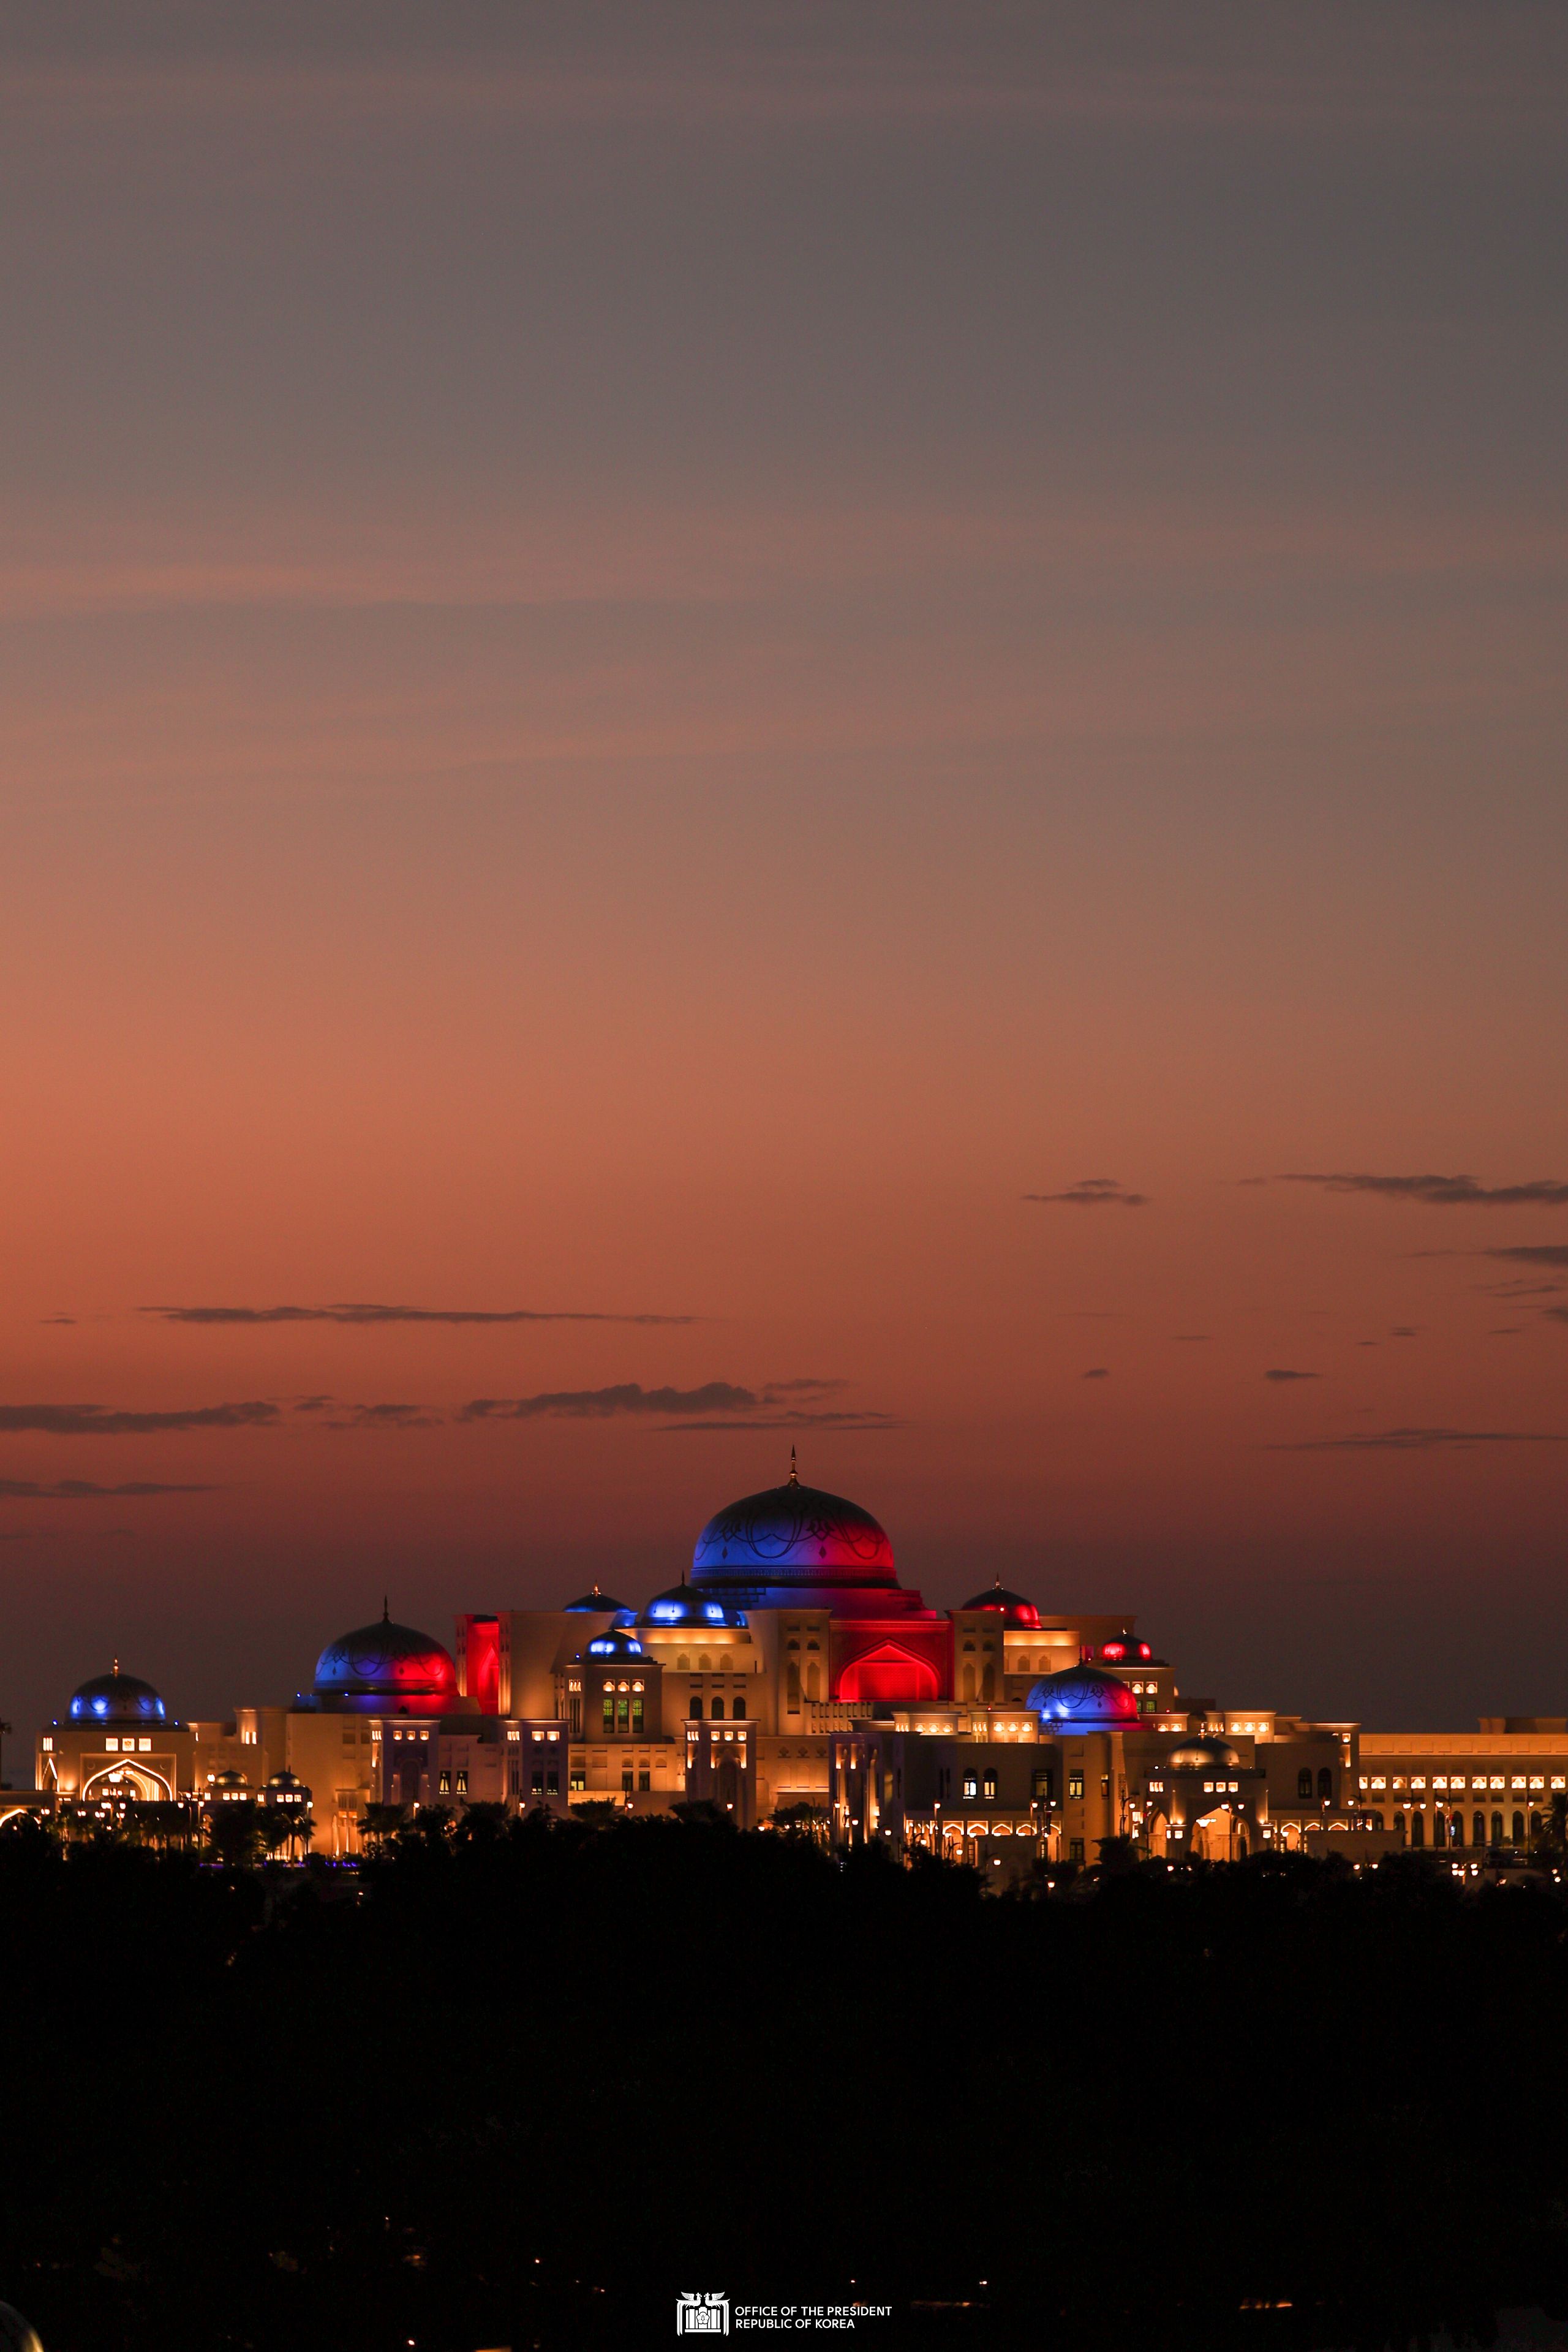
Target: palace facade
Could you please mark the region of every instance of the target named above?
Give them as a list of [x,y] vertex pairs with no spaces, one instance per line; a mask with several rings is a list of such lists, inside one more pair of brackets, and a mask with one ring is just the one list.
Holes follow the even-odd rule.
[[329,1642],[292,1704],[242,1706],[225,1722],[177,1719],[151,1685],[119,1669],[88,1680],[38,1739],[35,1798],[87,1817],[134,1805],[292,1807],[320,1853],[343,1856],[360,1849],[369,1808],[499,1804],[512,1811],[607,1803],[637,1814],[706,1800],[747,1827],[782,1818],[812,1822],[835,1839],[879,1838],[971,1862],[1003,1882],[1046,1862],[1094,1861],[1104,1839],[1126,1839],[1150,1856],[1239,1859],[1269,1844],[1368,1856],[1401,1845],[1440,1847],[1478,1866],[1488,1849],[1525,1847],[1568,1784],[1568,1722],[1487,1719],[1474,1736],[1396,1735],[1189,1698],[1128,1613],[1052,1614],[997,1581],[956,1610],[936,1611],[899,1581],[887,1533],[861,1506],[800,1484],[793,1469],[785,1486],[737,1500],[702,1528],[688,1572],[638,1607],[595,1588],[558,1608],[464,1613],[452,1647],[388,1615]]

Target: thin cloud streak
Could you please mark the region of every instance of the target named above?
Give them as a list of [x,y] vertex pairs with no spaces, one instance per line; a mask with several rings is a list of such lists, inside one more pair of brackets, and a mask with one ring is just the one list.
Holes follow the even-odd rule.
[[1265,1370],[1262,1376],[1266,1381],[1278,1384],[1282,1384],[1318,1380],[1322,1376],[1314,1370],[1288,1368],[1271,1368]]
[[[776,1410],[787,1396],[833,1391],[846,1385],[842,1381],[796,1380],[755,1391],[726,1381],[713,1381],[687,1391],[667,1386],[647,1391],[637,1383],[621,1383],[594,1390],[545,1392],[519,1399],[478,1399],[461,1409],[455,1418],[460,1422],[535,1419],[544,1417],[599,1419],[625,1416],[666,1416],[684,1413],[730,1414],[742,1418],[746,1426],[760,1426],[757,1415]],[[819,1424],[827,1417],[800,1408],[790,1408],[772,1425]],[[841,1415],[845,1419],[880,1423],[880,1416]]]
[[1132,1208],[1146,1205],[1148,1196],[1124,1189],[1118,1181],[1105,1177],[1080,1181],[1061,1192],[1028,1192],[1021,1197],[1027,1202],[1042,1204],[1063,1204],[1085,1207],[1117,1205]]
[[502,1326],[540,1323],[608,1323],[641,1326],[685,1326],[697,1321],[695,1316],[584,1310],[482,1309],[430,1309],[409,1306],[347,1302],[308,1307],[287,1305],[261,1307],[227,1306],[194,1307],[155,1306],[140,1308],[139,1314],[172,1323],[203,1326],[251,1326],[322,1323],[352,1327],[395,1325]]
[[1568,1433],[1517,1431],[1467,1430],[1459,1428],[1438,1426],[1397,1428],[1385,1432],[1277,1444],[1267,1450],[1311,1452],[1424,1451],[1459,1450],[1494,1445],[1568,1444]]
[[1568,1206],[1568,1182],[1547,1179],[1490,1188],[1466,1174],[1385,1175],[1357,1172],[1291,1172],[1274,1179],[1277,1182],[1314,1186],[1332,1192],[1366,1194],[1386,1198],[1408,1199],[1436,1205],[1514,1206],[1518,1205]]
[[26,1480],[0,1479],[0,1499],[60,1500],[72,1501],[112,1497],[139,1497],[213,1493],[222,1490],[209,1485],[137,1481],[106,1484],[68,1478],[51,1484]]
[[91,1404],[37,1403],[0,1407],[0,1433],[32,1433],[64,1436],[148,1434],[165,1432],[276,1426],[281,1415],[277,1403],[254,1401],[198,1408],[166,1411],[124,1411]]

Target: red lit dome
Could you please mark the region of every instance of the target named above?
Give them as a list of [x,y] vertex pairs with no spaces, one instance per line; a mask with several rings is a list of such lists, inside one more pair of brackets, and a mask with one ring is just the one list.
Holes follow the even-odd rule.
[[383,1617],[382,1622],[348,1632],[328,1646],[318,1660],[313,1688],[317,1703],[329,1709],[369,1713],[433,1716],[451,1711],[461,1706],[454,1661],[446,1650],[430,1635]]
[[1113,1638],[1101,1645],[1098,1654],[1101,1659],[1108,1663],[1141,1664],[1153,1660],[1152,1645],[1128,1635]]
[[1040,1629],[1040,1617],[1037,1606],[1019,1594],[1001,1585],[998,1577],[992,1588],[962,1604],[967,1612],[996,1612],[1000,1613],[1006,1626],[1037,1633]]

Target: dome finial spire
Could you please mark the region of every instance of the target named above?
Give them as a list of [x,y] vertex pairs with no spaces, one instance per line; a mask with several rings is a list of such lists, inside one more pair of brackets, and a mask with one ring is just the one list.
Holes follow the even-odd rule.
[[118,1656],[115,1656],[112,1661],[111,1670],[114,1675],[118,1676],[120,1673],[120,1661]]
[[390,1622],[390,1596],[383,1594],[383,1608],[382,1623]]
[[792,1443],[790,1452],[790,1465],[788,1483],[790,1487],[798,1486],[799,1483],[796,1446]]

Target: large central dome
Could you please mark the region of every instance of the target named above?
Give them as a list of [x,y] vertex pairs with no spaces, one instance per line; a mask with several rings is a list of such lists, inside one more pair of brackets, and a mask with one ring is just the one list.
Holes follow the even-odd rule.
[[737,1500],[710,1519],[696,1541],[692,1575],[694,1584],[727,1587],[896,1586],[893,1549],[884,1529],[868,1512],[847,1499],[791,1481],[785,1485]]
[[344,1633],[320,1654],[316,1669],[313,1696],[318,1703],[334,1710],[430,1716],[450,1711],[460,1706],[454,1662],[445,1649],[430,1635],[383,1617],[382,1622]]

